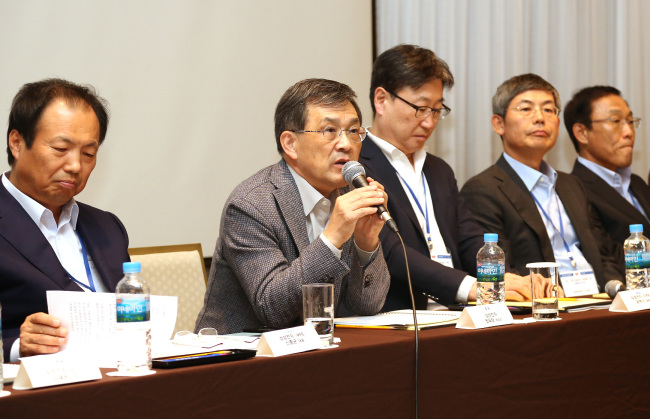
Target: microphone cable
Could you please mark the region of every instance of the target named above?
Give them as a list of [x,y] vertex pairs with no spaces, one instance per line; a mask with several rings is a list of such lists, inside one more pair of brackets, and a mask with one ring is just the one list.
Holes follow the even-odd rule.
[[[410,274],[406,249],[397,225],[383,205],[377,206],[377,213],[384,222],[398,237],[401,243],[405,259],[406,270],[413,315],[413,319],[415,335],[415,372],[414,376],[415,384],[415,418],[418,419],[418,396],[419,392],[418,385],[419,347],[419,329],[417,321],[417,313]],[[358,161],[347,161],[342,168],[342,175],[347,184],[355,188],[360,188],[368,185],[365,169]]]
[[417,312],[414,297],[406,249],[402,238],[398,231],[395,231],[401,243],[404,254],[407,278],[412,308],[415,337],[415,360],[414,364],[415,370],[414,376],[415,392],[415,418],[418,418],[418,407],[419,405],[418,400],[419,390],[418,381],[419,353],[419,329],[417,321]]

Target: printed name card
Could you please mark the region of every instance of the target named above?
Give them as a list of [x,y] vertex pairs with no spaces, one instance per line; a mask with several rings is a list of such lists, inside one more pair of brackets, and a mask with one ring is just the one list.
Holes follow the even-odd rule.
[[456,326],[456,328],[468,329],[479,329],[503,325],[512,324],[513,322],[513,318],[505,303],[500,303],[496,304],[481,305],[473,307],[467,307],[463,310]]
[[13,385],[13,390],[23,390],[86,381],[97,380],[103,378],[98,366],[90,362],[84,357],[76,357],[59,353],[60,354],[43,355],[20,358],[21,364]]
[[448,254],[433,255],[432,253],[431,258],[432,260],[437,262],[447,267],[452,268],[454,267],[451,255],[451,254],[446,253]]
[[610,307],[609,311],[622,312],[629,312],[650,309],[650,288],[645,288],[641,289],[621,291],[617,294]]
[[275,357],[302,352],[318,349],[322,347],[321,340],[314,327],[308,326],[300,326],[296,327],[263,333],[257,347],[257,356],[268,356]]
[[593,270],[583,270],[581,271],[572,271],[560,273],[560,280],[566,297],[573,297],[598,294],[598,287]]

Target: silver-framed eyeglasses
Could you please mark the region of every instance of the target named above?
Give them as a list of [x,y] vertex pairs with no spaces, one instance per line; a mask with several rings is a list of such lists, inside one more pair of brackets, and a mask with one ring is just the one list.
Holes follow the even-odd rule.
[[553,105],[543,105],[539,107],[527,104],[524,104],[510,109],[516,112],[521,116],[525,118],[529,118],[533,117],[536,113],[537,109],[539,109],[542,115],[546,118],[557,117],[560,113],[560,109]]
[[442,103],[442,108],[437,109],[432,107],[420,106],[414,104],[408,101],[394,93],[389,91],[386,92],[399,99],[414,109],[416,118],[423,119],[432,114],[434,120],[443,119],[451,112],[450,108],[443,104]]
[[626,118],[622,118],[617,116],[612,116],[612,117],[595,120],[591,120],[592,123],[603,122],[607,122],[613,124],[618,129],[623,129],[624,124],[628,124],[631,129],[639,128],[641,123],[641,118],[635,117]]
[[326,142],[331,142],[336,139],[340,139],[343,132],[345,132],[348,138],[351,142],[358,143],[362,142],[366,137],[367,133],[364,127],[357,126],[353,126],[347,129],[343,129],[339,127],[331,126],[327,126],[321,130],[288,130],[296,133],[321,133]]

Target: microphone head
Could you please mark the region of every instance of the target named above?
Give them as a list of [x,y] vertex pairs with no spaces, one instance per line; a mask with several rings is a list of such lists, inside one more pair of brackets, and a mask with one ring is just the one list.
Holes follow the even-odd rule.
[[345,180],[348,184],[352,185],[353,180],[357,177],[361,175],[366,175],[365,170],[363,166],[359,162],[355,161],[349,161],[345,163],[342,169],[342,174]]
[[619,291],[623,291],[627,290],[625,284],[618,280],[611,280],[606,283],[605,287],[605,291],[608,295],[610,298],[614,299]]

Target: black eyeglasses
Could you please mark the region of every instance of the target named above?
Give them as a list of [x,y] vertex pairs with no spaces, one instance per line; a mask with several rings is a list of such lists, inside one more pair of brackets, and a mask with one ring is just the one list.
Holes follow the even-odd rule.
[[415,114],[416,118],[423,119],[427,117],[431,114],[436,120],[445,118],[451,112],[450,108],[443,104],[442,103],[442,108],[438,109],[432,108],[433,107],[418,106],[404,99],[393,92],[387,91],[388,93],[404,102],[405,103],[415,109]]

